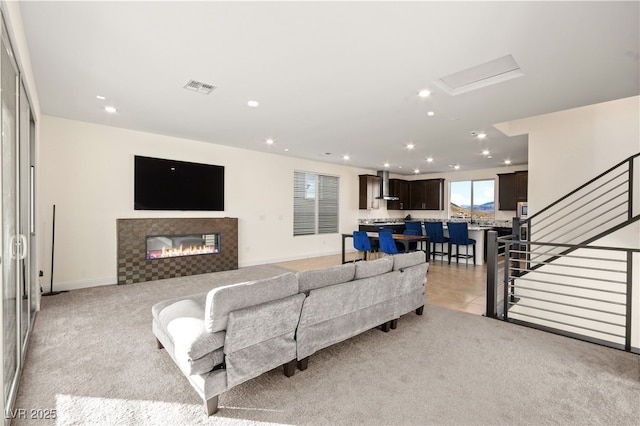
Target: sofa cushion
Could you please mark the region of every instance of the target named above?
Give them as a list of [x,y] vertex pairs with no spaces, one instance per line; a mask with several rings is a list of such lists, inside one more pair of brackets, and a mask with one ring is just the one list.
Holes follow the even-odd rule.
[[370,277],[383,274],[392,270],[393,266],[393,257],[385,257],[383,258],[371,261],[357,262],[355,272],[355,278],[356,280]]
[[[388,303],[392,307],[394,298],[396,297],[397,287],[401,280],[402,273],[398,271],[392,271],[385,274],[377,275],[350,282],[312,290],[309,295],[304,301],[298,331],[306,327],[340,317],[352,315],[355,322],[349,328],[353,327],[358,328],[359,324],[356,318],[362,315],[367,316],[366,310],[376,305]],[[335,330],[336,334],[350,333],[350,330]],[[380,318],[380,322],[375,325],[381,324],[391,318]]]
[[393,258],[394,262],[393,266],[393,270],[399,270],[426,262],[425,255],[424,251],[416,251],[414,252],[406,253],[394,255]]
[[351,263],[332,267],[319,270],[303,271],[297,273],[299,287],[299,291],[306,293],[313,289],[342,283],[354,280],[356,266]]
[[193,359],[187,358],[182,354],[176,353],[176,358],[177,362],[183,371],[188,375],[195,375],[204,374],[212,371],[215,366],[223,362],[225,356],[223,348],[218,349],[209,353],[198,359]]
[[198,359],[209,353],[214,351],[224,345],[225,332],[211,333],[204,328],[204,304],[206,295],[202,294],[175,302],[161,310],[158,315],[158,320],[174,342],[176,355],[183,354],[188,359],[193,360]]
[[206,295],[204,320],[205,318],[205,328],[210,332],[218,332],[226,329],[230,312],[237,310],[287,297],[298,293],[298,280],[294,273],[289,272],[275,277],[215,288]]

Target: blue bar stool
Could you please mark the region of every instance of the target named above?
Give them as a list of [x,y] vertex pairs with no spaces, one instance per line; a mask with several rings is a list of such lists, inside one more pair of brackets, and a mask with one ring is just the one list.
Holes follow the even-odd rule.
[[[440,257],[442,262],[444,257],[447,252],[444,252],[444,245],[445,243],[449,244],[449,238],[444,236],[443,223],[439,221],[434,222],[424,222],[425,230],[433,249],[431,252],[434,260],[437,253]],[[437,252],[437,244],[440,244],[441,250]]]
[[[456,262],[459,263],[459,258],[462,257],[466,259],[468,264],[468,258],[473,258],[473,263],[475,266],[476,250],[476,241],[472,239],[468,238],[468,224],[465,222],[448,222],[447,225],[449,232],[449,241],[448,248],[449,252],[448,259],[448,263],[451,264],[452,250],[452,245],[456,244]],[[460,253],[459,248],[460,244],[466,246],[466,251],[464,255]],[[468,255],[468,246],[473,245],[473,255]]]
[[354,248],[360,253],[362,251],[363,255],[362,259],[356,258],[354,262],[358,260],[366,260],[367,256],[367,253],[371,253],[372,249],[367,233],[363,231],[353,231],[353,242]]
[[392,235],[392,232],[383,230],[380,230],[379,235],[380,250],[384,253],[391,255],[398,254],[398,250]]

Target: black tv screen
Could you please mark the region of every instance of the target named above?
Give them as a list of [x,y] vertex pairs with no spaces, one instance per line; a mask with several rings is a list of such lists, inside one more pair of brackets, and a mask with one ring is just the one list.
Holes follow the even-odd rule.
[[179,161],[139,156],[135,156],[134,165],[134,210],[179,210],[224,211],[224,166],[213,165]]

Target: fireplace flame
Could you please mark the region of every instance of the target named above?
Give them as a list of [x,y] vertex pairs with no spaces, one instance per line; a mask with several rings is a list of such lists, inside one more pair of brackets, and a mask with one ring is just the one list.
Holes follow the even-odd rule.
[[215,246],[206,245],[196,246],[190,246],[184,249],[182,244],[178,247],[174,248],[167,248],[163,247],[161,252],[148,252],[149,258],[166,258],[175,257],[196,255],[201,254],[208,254],[217,253]]

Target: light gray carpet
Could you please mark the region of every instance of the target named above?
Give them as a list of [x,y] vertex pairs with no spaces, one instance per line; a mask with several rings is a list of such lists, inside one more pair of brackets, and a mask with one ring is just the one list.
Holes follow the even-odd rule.
[[[287,379],[279,368],[247,382],[220,396],[220,412],[207,419],[201,401],[165,351],[157,349],[151,329],[151,306],[158,301],[177,296],[203,292],[217,285],[276,275],[286,270],[276,266],[259,266],[205,276],[189,277],[123,286],[109,286],[80,290],[44,298],[35,326],[15,407],[27,409],[56,409],[56,424],[153,425],[243,424],[275,423],[282,424],[483,424],[535,425],[542,424],[640,424],[640,356],[474,315],[427,305],[424,317],[410,313],[399,320],[398,329],[385,333],[375,329],[312,355],[308,369]],[[45,420],[16,420],[14,424],[46,424]]]

